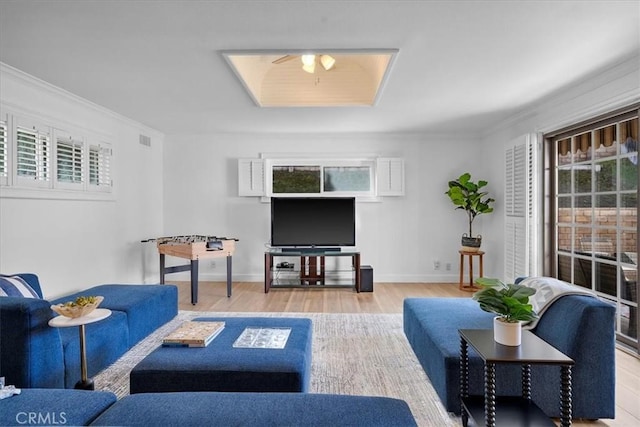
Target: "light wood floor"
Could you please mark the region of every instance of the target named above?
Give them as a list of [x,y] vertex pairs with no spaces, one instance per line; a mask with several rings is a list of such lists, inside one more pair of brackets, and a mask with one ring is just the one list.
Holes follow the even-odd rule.
[[[226,298],[226,284],[221,282],[204,282],[200,281],[198,303],[192,306],[191,302],[189,282],[175,282],[179,288],[179,309],[184,310],[230,312],[304,312],[327,313],[401,313],[403,300],[408,297],[454,297],[469,298],[471,293],[459,291],[456,284],[417,283],[374,283],[374,292],[357,294],[351,289],[344,288],[328,289],[275,289],[266,294],[262,283],[250,282],[237,282],[233,284],[233,294],[231,298]],[[616,393],[616,420],[591,421],[575,420],[573,426],[588,426],[631,427],[640,426],[640,359],[618,349],[616,353],[616,372],[617,376]]]

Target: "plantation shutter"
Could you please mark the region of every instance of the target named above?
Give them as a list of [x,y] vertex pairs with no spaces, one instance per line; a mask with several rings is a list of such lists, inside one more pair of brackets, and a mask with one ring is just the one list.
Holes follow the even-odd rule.
[[238,159],[238,192],[239,196],[265,196],[265,186],[264,179],[265,169],[264,160],[260,159]]
[[504,255],[505,263],[504,270],[505,280],[512,283],[517,277],[537,274],[538,257],[537,220],[538,203],[535,190],[539,176],[536,170],[537,148],[537,135],[529,134],[515,140],[506,148],[505,155],[505,230]]
[[58,137],[56,140],[56,164],[57,170],[56,174],[58,183],[68,188],[78,187],[81,188],[84,181],[83,165],[84,155],[84,145],[83,141],[74,140],[72,137]]
[[48,131],[41,130],[36,127],[31,128],[17,126],[16,131],[16,175],[21,184],[36,186],[49,186],[51,171],[51,158],[50,135]]
[[5,185],[7,184],[8,176],[8,127],[6,121],[0,121],[0,184]]
[[404,160],[401,158],[378,158],[376,162],[377,187],[376,188],[378,196],[404,196]]
[[111,191],[112,184],[111,169],[111,162],[112,152],[111,147],[99,144],[100,145],[90,145],[89,150],[89,184],[94,190],[105,191]]

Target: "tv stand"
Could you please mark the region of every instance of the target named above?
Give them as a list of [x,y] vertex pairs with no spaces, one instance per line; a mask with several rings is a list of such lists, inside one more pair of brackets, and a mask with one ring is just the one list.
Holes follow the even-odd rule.
[[[354,288],[359,294],[360,290],[360,252],[345,250],[338,248],[287,248],[287,250],[266,250],[264,262],[265,268],[264,284],[266,294],[272,288],[323,287],[327,288],[334,287],[347,287]],[[349,269],[327,271],[325,265],[325,257],[351,257],[351,265]],[[278,267],[278,263],[273,260],[279,257],[299,257],[299,264],[296,268],[286,267]],[[348,274],[348,279],[343,278]]]
[[340,252],[343,250],[339,247],[324,248],[308,247],[295,247],[291,248],[281,248],[282,253],[291,253],[295,254],[312,253],[310,254],[322,252],[324,253],[329,252]]

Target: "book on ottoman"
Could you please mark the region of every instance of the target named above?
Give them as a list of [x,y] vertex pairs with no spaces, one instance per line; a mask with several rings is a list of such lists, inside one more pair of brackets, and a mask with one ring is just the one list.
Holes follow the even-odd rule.
[[163,339],[163,346],[168,347],[206,347],[224,328],[226,322],[216,321],[212,322],[202,321],[187,321]]

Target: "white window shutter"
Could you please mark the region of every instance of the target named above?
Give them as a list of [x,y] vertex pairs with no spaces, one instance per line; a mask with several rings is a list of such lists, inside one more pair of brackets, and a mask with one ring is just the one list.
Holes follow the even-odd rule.
[[55,144],[56,188],[75,189],[83,189],[85,178],[85,151],[84,142],[82,139],[61,131],[56,131],[55,136]]
[[51,147],[51,134],[50,129],[46,126],[39,124],[30,123],[19,119],[16,124],[15,135],[16,140],[15,163],[15,172],[16,183],[22,186],[51,188],[51,175],[53,154]]
[[377,158],[376,163],[377,191],[377,196],[404,196],[404,160],[400,158]]
[[264,161],[261,159],[239,159],[238,164],[238,174],[239,196],[265,196],[264,175]]
[[95,144],[89,144],[88,169],[88,173],[89,177],[88,182],[89,187],[92,191],[111,192],[113,185],[113,181],[111,173],[111,163],[113,152],[109,143],[97,143]]
[[9,155],[8,144],[8,122],[4,120],[0,120],[0,185],[7,185],[8,181],[8,159]]
[[505,263],[504,270],[505,280],[512,283],[517,277],[537,274],[538,257],[537,246],[538,242],[537,233],[538,206],[536,189],[539,176],[536,169],[538,153],[537,134],[527,134],[510,143],[505,152],[505,230],[504,255]]

